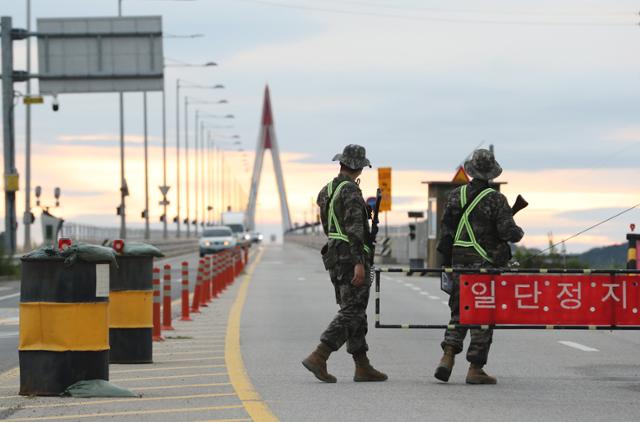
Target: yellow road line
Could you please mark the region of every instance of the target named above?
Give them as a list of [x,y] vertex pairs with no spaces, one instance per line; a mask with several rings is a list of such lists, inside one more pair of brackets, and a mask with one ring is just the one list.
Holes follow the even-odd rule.
[[244,277],[229,314],[225,351],[227,368],[230,380],[238,396],[252,419],[258,422],[269,422],[278,420],[253,386],[246,372],[241,354],[240,341],[240,325],[242,313],[251,279],[254,271],[261,258],[264,250],[262,248]]
[[100,418],[122,416],[148,415],[153,414],[179,413],[183,412],[186,413],[201,412],[217,410],[242,409],[243,405],[230,405],[226,406],[191,407],[182,408],[160,409],[156,409],[136,411],[107,412],[103,413],[78,414],[72,415],[53,416],[33,417],[22,418],[6,419],[7,422],[18,422],[41,421],[73,419],[92,418]]
[[7,396],[0,396],[0,399],[8,399],[21,397],[18,395],[9,395]]
[[172,364],[182,362],[194,362],[198,361],[217,360],[224,359],[224,355],[214,355],[212,356],[205,357],[189,358],[172,360],[160,361],[155,362],[153,363],[160,364]]
[[[232,384],[230,383],[206,383],[204,384],[195,384],[167,385],[163,386],[143,387],[128,387],[132,390],[135,390],[136,392],[141,391],[157,390],[168,389],[178,389],[195,388],[206,387],[229,386]],[[17,395],[13,397],[18,397]]]
[[[165,400],[172,400],[191,399],[202,398],[225,397],[236,396],[234,392],[230,393],[214,393],[190,395],[174,396],[151,397],[139,398],[141,397],[131,398],[126,398],[103,400],[97,400],[81,401],[58,403],[54,403],[35,405],[21,405],[20,409],[54,408],[68,407],[97,405],[117,403],[158,401]],[[8,409],[11,407],[0,407],[0,409]]]
[[190,378],[194,378],[208,376],[223,376],[227,375],[227,372],[221,372],[217,373],[203,373],[183,375],[160,376],[152,377],[143,377],[145,378],[140,377],[115,379],[111,379],[109,380],[115,382],[136,381],[141,381],[163,379],[167,379]]
[[214,368],[218,368],[226,366],[224,365],[194,365],[192,366],[186,366],[166,367],[162,367],[139,369],[132,369],[122,370],[110,371],[111,374],[131,373],[140,372],[146,372],[163,371],[176,370],[191,369]]

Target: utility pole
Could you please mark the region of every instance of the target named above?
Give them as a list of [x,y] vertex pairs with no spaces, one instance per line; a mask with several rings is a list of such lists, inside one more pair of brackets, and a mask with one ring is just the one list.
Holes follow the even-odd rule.
[[[24,250],[27,251],[31,249],[31,228],[32,220],[30,195],[31,193],[31,105],[28,101],[26,105],[25,128],[25,208],[23,220],[24,228]],[[26,70],[29,75],[31,71],[31,37],[27,37],[26,42]],[[27,0],[26,5],[27,32],[31,33],[31,0]],[[31,81],[29,77],[26,82],[26,95],[28,99],[31,94]]]
[[181,224],[180,217],[180,195],[181,191],[180,176],[180,119],[179,115],[180,101],[180,79],[176,79],[176,171],[176,222],[177,226],[176,231],[176,237],[179,238],[181,237],[180,225]]
[[[126,239],[125,197],[129,195],[125,177],[125,152],[124,129],[124,95],[121,90],[119,93],[119,113],[120,135],[120,169],[121,183],[120,190],[121,201],[119,209],[120,221],[120,239]],[[122,0],[118,0],[118,16],[122,17]]]
[[200,111],[196,110],[195,117],[195,122],[194,126],[195,138],[194,142],[195,168],[194,176],[195,182],[195,187],[194,191],[195,197],[195,220],[194,218],[195,226],[195,232],[196,238],[198,235],[198,223],[199,201],[199,112]]
[[167,185],[167,172],[166,149],[166,109],[165,90],[164,83],[163,81],[162,100],[162,143],[163,165],[163,185],[160,189],[163,196],[162,204],[163,206],[163,237],[165,240],[168,236],[167,217],[167,206],[169,205],[169,201],[167,199],[167,195],[169,188]]
[[186,182],[186,217],[185,221],[186,225],[187,237],[190,237],[190,225],[191,223],[189,219],[190,209],[190,189],[189,180],[190,182],[189,173],[189,155],[188,132],[188,97],[185,97],[185,130],[184,128],[185,135],[184,139],[185,151],[185,162]]
[[145,222],[144,237],[147,241],[150,237],[149,218],[149,191],[148,168],[148,127],[147,104],[147,93],[145,90],[143,93],[143,115],[144,143],[144,169],[145,191],[145,201],[144,218]]
[[13,72],[13,41],[25,38],[29,34],[24,30],[12,30],[12,18],[4,16],[0,18],[1,32],[2,62],[3,130],[4,174],[5,206],[5,252],[13,256],[16,250],[16,235],[17,225],[15,196],[19,186],[19,181],[15,161],[15,141],[14,96],[13,83],[26,81],[30,76],[25,72]]

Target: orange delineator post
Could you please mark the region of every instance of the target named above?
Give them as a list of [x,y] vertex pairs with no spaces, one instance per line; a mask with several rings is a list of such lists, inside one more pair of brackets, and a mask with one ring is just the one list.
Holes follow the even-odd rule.
[[160,285],[160,268],[153,268],[153,278],[152,282],[153,288],[153,324],[152,337],[153,341],[164,341],[164,339],[161,335],[161,308]]
[[189,277],[188,262],[184,261],[182,264],[182,278],[181,285],[182,289],[181,294],[181,311],[182,315],[181,317],[181,321],[192,321],[189,315]]
[[214,298],[218,298],[219,272],[219,261],[220,257],[218,253],[212,257],[212,279],[211,277],[212,297]]
[[201,299],[200,298],[201,293],[202,275],[202,268],[199,262],[198,267],[196,281],[192,303],[191,310],[192,313],[200,313],[199,308]]
[[199,298],[199,307],[208,307],[206,300],[206,291],[205,268],[205,263],[204,259],[199,259],[199,266],[198,275],[200,287]]
[[246,247],[244,251],[244,264],[245,266],[248,265],[249,261],[249,247]]
[[211,262],[209,256],[204,256],[204,280],[203,278],[204,295],[203,295],[205,303],[211,303],[211,281],[210,277],[211,271]]
[[162,330],[174,330],[174,327],[172,327],[172,313],[171,306],[172,298],[171,292],[172,288],[171,283],[171,264],[164,264],[163,287],[163,313]]

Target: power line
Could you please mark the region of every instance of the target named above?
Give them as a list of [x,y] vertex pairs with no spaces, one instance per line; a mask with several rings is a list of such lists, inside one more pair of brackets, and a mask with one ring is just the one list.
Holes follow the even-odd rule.
[[591,230],[622,215],[639,207],[640,207],[640,203],[639,203],[620,212],[597,223],[578,232],[571,236],[551,245],[547,248],[527,258],[522,262],[526,262],[554,248]]
[[527,11],[507,11],[491,10],[457,9],[439,8],[408,5],[402,5],[397,3],[379,2],[372,2],[360,0],[328,0],[337,3],[342,3],[396,10],[404,10],[423,11],[441,13],[463,13],[493,15],[517,16],[552,17],[562,16],[563,17],[599,17],[608,16],[615,17],[630,16],[631,13],[638,13],[635,11],[619,11],[603,13],[602,12],[594,13],[580,13],[565,11],[553,13],[539,13]]
[[263,0],[237,0],[247,3],[251,3],[274,7],[308,11],[312,11],[335,14],[368,17],[388,18],[395,19],[417,21],[426,21],[452,23],[465,23],[532,26],[558,26],[597,27],[631,26],[637,24],[614,22],[580,22],[526,21],[497,20],[487,19],[463,18],[452,18],[429,16],[421,15],[421,16],[401,14],[392,14],[370,11],[359,11],[313,6],[285,3]]

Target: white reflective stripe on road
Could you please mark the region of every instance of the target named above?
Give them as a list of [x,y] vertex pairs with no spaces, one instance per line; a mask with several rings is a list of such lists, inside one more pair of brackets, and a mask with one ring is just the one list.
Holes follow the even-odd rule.
[[7,332],[5,333],[0,333],[0,339],[5,338],[16,337],[20,334],[17,332]]
[[19,293],[20,292],[4,296],[0,296],[0,301],[17,297],[21,294]]
[[568,341],[559,341],[557,342],[566,346],[574,348],[582,351],[589,352],[598,352],[599,350],[579,343]]

